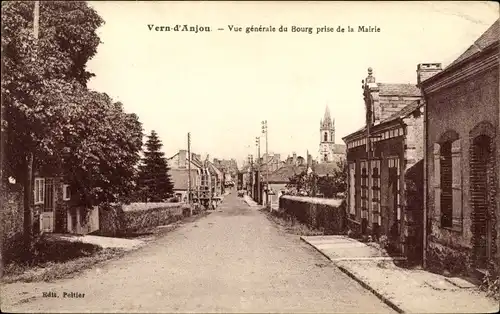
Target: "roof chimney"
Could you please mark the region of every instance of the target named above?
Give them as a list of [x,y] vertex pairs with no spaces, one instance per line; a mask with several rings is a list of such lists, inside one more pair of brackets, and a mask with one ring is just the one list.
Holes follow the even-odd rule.
[[422,63],[417,65],[417,84],[419,85],[424,81],[442,71],[442,67],[441,63]]

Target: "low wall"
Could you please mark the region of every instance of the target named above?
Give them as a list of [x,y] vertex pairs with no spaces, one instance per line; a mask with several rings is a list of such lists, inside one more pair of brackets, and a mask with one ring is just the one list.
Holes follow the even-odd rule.
[[101,235],[112,236],[118,236],[136,232],[153,227],[164,225],[180,220],[185,216],[186,210],[190,208],[185,203],[165,204],[156,204],[156,207],[142,206],[136,204],[126,205],[117,204],[111,205],[102,205],[99,212],[99,219],[100,227],[97,233]]
[[346,210],[346,204],[344,200],[338,199],[329,199],[308,197],[290,196],[287,195],[280,197],[279,204],[280,211],[284,213],[287,216],[295,219],[311,228],[323,230],[326,235],[331,235],[342,234],[345,232],[347,223]]

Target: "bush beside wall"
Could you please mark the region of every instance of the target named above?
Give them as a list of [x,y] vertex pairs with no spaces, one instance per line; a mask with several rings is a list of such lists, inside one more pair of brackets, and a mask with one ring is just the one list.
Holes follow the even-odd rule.
[[149,228],[168,224],[179,220],[183,218],[183,208],[182,204],[177,206],[170,206],[164,207],[150,208],[146,210],[128,211],[124,211],[124,217],[125,233],[132,233]]
[[279,201],[280,208],[286,216],[291,217],[311,228],[323,230],[325,235],[332,235],[343,234],[346,229],[346,205],[345,201],[337,199],[325,199],[308,197],[282,196]]
[[98,234],[108,236],[120,236],[133,233],[153,227],[164,225],[180,220],[184,215],[187,205],[183,204],[165,204],[165,206],[151,208],[132,210],[128,207],[126,211],[123,210],[123,205],[118,204],[100,206],[99,214],[100,224]]

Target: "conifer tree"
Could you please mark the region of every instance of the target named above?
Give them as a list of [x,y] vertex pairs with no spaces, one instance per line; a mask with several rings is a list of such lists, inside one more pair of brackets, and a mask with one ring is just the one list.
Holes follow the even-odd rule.
[[173,184],[170,177],[168,164],[163,152],[160,151],[163,145],[158,137],[158,134],[153,130],[149,136],[147,141],[145,144],[146,148],[144,152],[144,156],[142,162],[139,166],[139,170],[138,187],[143,201],[158,202],[164,201],[173,191]]

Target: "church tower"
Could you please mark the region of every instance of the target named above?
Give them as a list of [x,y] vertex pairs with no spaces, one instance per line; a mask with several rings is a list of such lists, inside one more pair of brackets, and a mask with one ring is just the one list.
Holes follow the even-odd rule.
[[334,162],[335,160],[334,156],[335,144],[335,129],[334,122],[330,115],[329,107],[327,106],[325,110],[324,116],[320,123],[320,136],[319,157],[319,161],[322,163]]

